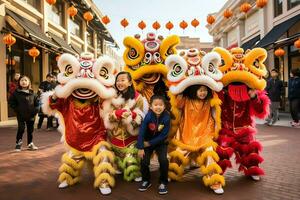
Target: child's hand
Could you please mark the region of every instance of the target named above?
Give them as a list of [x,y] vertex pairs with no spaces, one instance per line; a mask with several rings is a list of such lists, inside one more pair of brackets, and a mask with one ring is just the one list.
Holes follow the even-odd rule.
[[144,147],[149,147],[150,145],[150,143],[148,142],[144,142]]
[[139,149],[141,150],[138,150],[138,156],[139,158],[143,158],[145,154],[145,153],[143,149]]
[[255,98],[257,94],[256,95],[256,90],[254,89],[250,89],[248,92],[249,97],[252,99],[254,99]]

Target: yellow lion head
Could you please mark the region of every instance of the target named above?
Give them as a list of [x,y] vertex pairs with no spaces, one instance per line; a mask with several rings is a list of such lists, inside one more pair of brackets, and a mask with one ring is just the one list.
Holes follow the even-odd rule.
[[138,35],[134,37],[126,37],[123,42],[126,48],[126,49],[123,55],[123,58],[126,65],[124,69],[130,73],[133,79],[136,89],[143,94],[143,90],[150,87],[155,85],[161,78],[165,80],[168,72],[168,68],[164,64],[166,58],[170,55],[176,53],[175,45],[179,44],[179,37],[174,35],[168,37],[164,39],[160,36],[158,37],[153,33],[148,33],[146,39],[142,40],[141,41]]
[[247,50],[246,52],[241,48],[234,48],[229,51],[221,47],[217,47],[212,50],[220,54],[223,62],[219,69],[222,71],[223,75],[222,82],[224,85],[224,87],[232,83],[239,83],[246,84],[248,88],[260,90],[264,89],[266,85],[266,81],[263,78],[267,72],[264,62],[267,57],[267,53],[265,49],[261,48],[255,48],[251,50]]

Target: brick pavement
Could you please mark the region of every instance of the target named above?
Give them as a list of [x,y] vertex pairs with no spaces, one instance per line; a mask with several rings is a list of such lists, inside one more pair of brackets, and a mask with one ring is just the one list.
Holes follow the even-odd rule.
[[73,187],[61,190],[58,189],[56,180],[58,175],[57,170],[60,165],[60,159],[64,149],[63,145],[60,142],[60,134],[55,131],[48,132],[44,131],[35,133],[34,137],[34,141],[40,148],[37,152],[23,151],[18,153],[13,151],[15,140],[16,126],[0,126],[0,200],[35,200],[46,199],[64,200],[91,199],[115,199],[119,200],[140,199],[146,200],[155,199],[171,199],[173,200],[186,199],[192,200],[197,199],[206,199],[211,200],[215,199],[246,200],[262,199],[271,200],[287,200],[300,199],[300,189],[299,185],[300,179],[300,147],[300,129],[291,128],[279,126],[270,127],[258,125],[259,133],[256,137],[263,142],[264,147],[263,154],[265,161],[262,166],[265,169],[266,175],[260,182],[254,182],[238,173],[236,167],[226,173],[226,182],[225,193],[219,197],[201,184],[201,177],[197,169],[189,171],[184,178],[183,182],[169,183],[169,194],[165,196],[159,196],[157,193],[157,182],[158,176],[157,167],[157,163],[153,160],[154,165],[151,169],[155,171],[152,178],[154,183],[151,189],[143,193],[137,191],[138,183],[126,183],[119,176],[117,179],[117,184],[110,196],[105,197],[100,195],[99,191],[92,188],[93,182],[93,174],[87,170],[84,171],[83,178],[81,183]]

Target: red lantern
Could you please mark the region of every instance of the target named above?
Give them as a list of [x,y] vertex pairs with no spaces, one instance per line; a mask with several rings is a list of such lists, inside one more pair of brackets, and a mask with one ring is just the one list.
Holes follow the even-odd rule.
[[285,55],[285,50],[281,48],[277,48],[279,49],[275,50],[274,54],[276,55],[274,56],[281,57]]
[[13,58],[9,59],[7,57],[5,61],[6,65],[10,65],[14,66],[16,63],[16,62]]
[[3,38],[3,42],[8,46],[9,52],[11,51],[11,47],[14,43],[15,45],[16,39],[15,37],[10,34],[12,33],[10,33],[6,34]]
[[268,0],[256,0],[256,5],[258,8],[262,8],[266,6],[268,2]]
[[245,13],[245,14],[251,9],[251,5],[248,3],[247,2],[243,3],[240,7],[240,11]]
[[124,19],[122,19],[120,23],[121,23],[121,24],[124,28],[125,29],[129,24],[129,23],[125,17]]
[[87,25],[89,22],[90,21],[94,18],[92,13],[88,11],[83,14],[83,18],[87,21]]
[[110,19],[107,15],[103,17],[102,16],[102,21],[106,26],[109,22],[110,24]]
[[167,30],[168,29],[170,32],[171,28],[172,30],[174,26],[172,22],[169,21],[168,24],[167,22],[165,26]]
[[48,4],[52,5],[56,3],[56,0],[46,0]]
[[153,30],[154,28],[157,32],[158,28],[159,30],[161,26],[158,21],[156,21],[152,24]]
[[228,18],[232,17],[233,14],[231,10],[230,9],[226,9],[223,14],[223,15],[226,19],[230,19]]
[[215,17],[212,15],[208,15],[207,18],[207,23],[211,25],[215,22]]
[[294,42],[294,46],[299,49],[300,49],[300,38]]
[[197,19],[193,19],[191,23],[191,24],[196,30],[197,25],[198,27],[200,23]]
[[37,48],[36,50],[36,47],[32,47],[29,51],[28,53],[32,58],[33,56],[33,63],[35,63],[35,58],[39,56],[40,52]]
[[181,26],[179,27],[183,29],[183,32],[188,26],[187,21],[186,23],[183,19],[182,23],[181,21],[179,25]]
[[140,21],[138,24],[138,27],[142,30],[144,30],[146,27],[146,25],[144,21]]
[[70,6],[67,11],[69,16],[73,18],[71,19],[74,20],[74,16],[76,16],[78,11],[72,4],[71,8]]

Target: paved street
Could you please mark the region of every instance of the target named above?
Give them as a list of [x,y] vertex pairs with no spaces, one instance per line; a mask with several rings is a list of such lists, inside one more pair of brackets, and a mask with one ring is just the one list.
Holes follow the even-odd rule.
[[[237,199],[242,200],[266,199],[290,200],[300,198],[300,189],[299,185],[300,179],[300,147],[300,129],[281,126],[269,127],[262,125],[258,125],[259,133],[256,138],[263,142],[264,149],[263,154],[265,161],[262,165],[267,175],[259,182],[254,182],[238,173],[236,169],[227,171],[226,180],[225,194],[221,196],[216,195],[208,189],[203,186],[200,175],[197,169],[190,171],[184,178],[184,182],[172,183],[169,184],[169,194],[165,196],[159,196],[157,193],[157,181],[158,177],[157,168],[157,164],[153,160],[154,168],[153,185],[150,190],[143,193],[137,191],[138,183],[126,183],[119,176],[117,179],[117,184],[110,196],[105,197],[100,195],[99,191],[93,188],[93,175],[89,170],[85,170],[83,174],[83,178],[81,183],[71,188],[60,190],[57,187],[58,169],[60,165],[60,159],[64,149],[63,144],[60,143],[60,134],[55,131],[46,132],[46,131],[35,132],[34,139],[35,144],[41,148],[35,152],[24,150],[18,153],[13,151],[15,140],[16,125],[1,125],[0,130],[0,200],[28,200],[53,199],[57,200],[101,199],[115,199],[119,200],[140,199],[146,200],[155,199],[170,199],[174,200],[185,199],[191,200],[198,199],[228,199],[233,200]],[[282,121],[279,123],[286,123]]]

